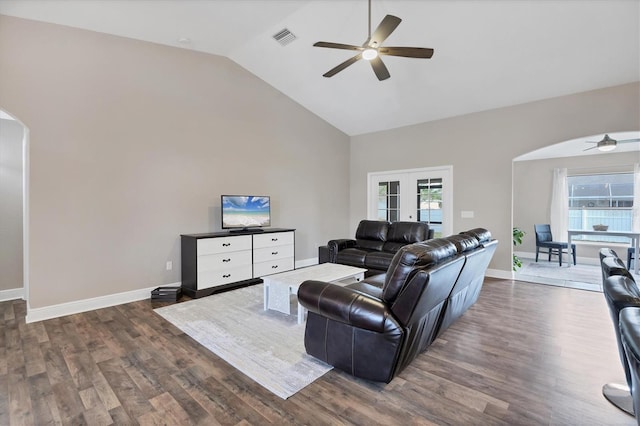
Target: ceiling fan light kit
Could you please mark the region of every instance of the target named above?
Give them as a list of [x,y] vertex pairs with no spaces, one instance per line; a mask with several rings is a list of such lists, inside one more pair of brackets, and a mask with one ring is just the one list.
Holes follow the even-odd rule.
[[598,143],[597,147],[599,151],[606,152],[611,151],[615,149],[617,144],[613,140],[612,142],[608,141],[604,141],[600,143]]
[[314,44],[315,47],[319,47],[358,51],[358,54],[345,61],[323,74],[324,77],[331,77],[361,59],[369,61],[376,76],[380,81],[388,79],[390,75],[385,65],[380,57],[382,55],[427,59],[432,57],[434,50],[430,48],[410,47],[382,47],[382,44],[397,27],[402,20],[396,16],[390,15],[385,16],[373,33],[371,31],[371,0],[368,0],[368,26],[369,32],[367,40],[360,46],[345,44],[319,41]]
[[377,57],[379,55],[378,54],[377,50],[373,49],[367,49],[362,52],[362,58],[369,61]]
[[616,149],[618,143],[626,143],[639,142],[640,138],[620,140],[616,140],[612,138],[607,134],[605,134],[602,140],[598,141],[586,141],[586,143],[594,143],[595,145],[583,151],[587,151],[596,148],[600,151],[605,152],[612,151]]

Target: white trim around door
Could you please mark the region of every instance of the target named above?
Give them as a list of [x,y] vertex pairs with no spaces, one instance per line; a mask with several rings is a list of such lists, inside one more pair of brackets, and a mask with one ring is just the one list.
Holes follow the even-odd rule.
[[[412,221],[433,221],[438,234],[445,236],[450,235],[453,231],[453,165],[423,168],[375,172],[367,173],[367,217],[371,220]],[[441,199],[433,201],[435,208],[430,211],[428,204],[420,206],[420,203],[425,204],[424,198],[420,201],[420,186],[429,185],[429,182],[437,182],[437,188],[438,195],[441,187]],[[429,218],[419,217],[419,215],[429,214]]]

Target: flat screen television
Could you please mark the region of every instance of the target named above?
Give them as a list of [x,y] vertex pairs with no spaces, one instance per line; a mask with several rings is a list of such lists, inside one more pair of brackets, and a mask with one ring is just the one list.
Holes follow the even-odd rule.
[[270,201],[270,196],[236,195],[221,195],[221,211],[222,229],[238,230],[253,229],[258,230],[262,228],[271,226]]

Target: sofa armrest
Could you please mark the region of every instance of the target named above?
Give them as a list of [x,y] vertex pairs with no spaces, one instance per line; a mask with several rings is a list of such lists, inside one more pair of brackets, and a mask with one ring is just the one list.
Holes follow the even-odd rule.
[[380,300],[345,287],[319,281],[309,280],[302,283],[298,290],[298,302],[309,311],[324,317],[362,329],[382,333],[401,328],[385,304]]
[[318,263],[321,264],[326,263],[331,261],[328,246],[324,245],[326,246],[319,246],[318,249]]
[[329,260],[332,264],[337,262],[337,255],[339,251],[347,248],[356,247],[356,241],[352,239],[337,239],[335,240],[330,240],[327,245],[329,252]]

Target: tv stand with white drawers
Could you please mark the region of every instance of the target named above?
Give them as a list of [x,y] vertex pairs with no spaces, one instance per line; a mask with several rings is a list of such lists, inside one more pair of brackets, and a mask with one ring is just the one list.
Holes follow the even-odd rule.
[[181,235],[182,289],[183,293],[193,298],[197,298],[230,289],[260,283],[260,277],[294,269],[295,261],[295,230],[286,228],[265,228],[259,230],[227,231],[221,232]]

